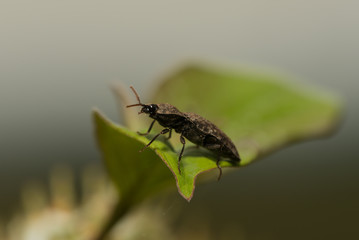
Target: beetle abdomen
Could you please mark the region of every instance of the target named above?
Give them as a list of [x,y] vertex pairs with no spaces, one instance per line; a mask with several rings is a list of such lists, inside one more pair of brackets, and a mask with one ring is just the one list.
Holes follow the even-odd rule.
[[192,113],[185,113],[187,119],[195,125],[195,129],[197,129],[197,133],[192,135],[201,136],[202,144],[196,143],[210,150],[223,157],[227,157],[233,159],[231,160],[239,161],[240,159],[238,152],[234,144],[229,137],[214,124],[208,120],[204,118],[199,115]]
[[229,158],[235,161],[239,161],[240,159],[239,155],[235,146],[231,140],[228,137],[220,140],[214,136],[210,135],[207,135],[204,139],[203,143],[203,147],[204,147],[219,155],[220,156]]

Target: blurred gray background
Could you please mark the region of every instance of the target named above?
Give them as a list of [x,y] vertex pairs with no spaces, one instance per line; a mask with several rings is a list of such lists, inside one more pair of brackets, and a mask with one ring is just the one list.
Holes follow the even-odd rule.
[[304,82],[317,85],[336,92],[342,96],[346,105],[346,111],[342,126],[333,138],[302,143],[285,149],[249,167],[225,176],[220,183],[209,183],[198,187],[191,204],[183,203],[178,195],[178,201],[183,208],[183,221],[193,215],[205,216],[217,230],[229,226],[241,229],[242,239],[358,239],[359,192],[358,129],[359,113],[358,108],[359,24],[359,1],[303,0],[287,1],[283,0],[267,1],[248,0],[234,1],[169,1],[163,0],[141,1],[48,1],[42,0],[27,1],[1,0],[0,6],[0,218],[7,218],[17,207],[21,186],[30,179],[46,180],[50,169],[57,164],[69,164],[77,171],[89,163],[101,165],[100,156],[93,137],[91,107],[97,106],[111,118],[118,120],[116,104],[109,87],[111,83],[121,81],[126,86],[133,84],[144,98],[149,95],[155,81],[165,72],[185,60],[200,59],[272,68],[293,74]]

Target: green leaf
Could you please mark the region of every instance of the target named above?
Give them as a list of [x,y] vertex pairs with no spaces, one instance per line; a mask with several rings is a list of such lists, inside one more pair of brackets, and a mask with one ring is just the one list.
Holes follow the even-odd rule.
[[148,142],[147,138],[140,136],[136,133],[114,123],[104,117],[97,109],[93,111],[96,128],[96,132],[98,141],[108,173],[115,186],[120,194],[121,201],[125,201],[127,205],[133,205],[141,201],[152,194],[174,182],[171,174],[165,164],[157,158],[167,158],[168,153],[171,151],[167,145],[160,141],[154,142],[150,149],[140,153],[139,150]]
[[[144,152],[139,152],[149,141],[149,139],[114,123],[104,117],[97,109],[93,111],[94,116],[98,141],[109,176],[114,183],[121,196],[121,200],[131,198],[127,201],[139,202],[154,192],[167,186],[169,181],[173,183],[173,178],[172,173],[176,178],[177,182],[177,186],[181,195],[188,200],[192,198],[194,179],[199,172],[210,169],[216,168],[215,160],[209,153],[202,150],[197,150],[191,155],[185,154],[182,161],[182,174],[179,174],[177,166],[178,155],[169,144],[163,141],[155,141]],[[224,163],[223,166],[229,166],[229,163]],[[185,167],[190,164],[190,168]],[[172,171],[171,175],[168,167]]]
[[[194,112],[213,122],[229,136],[235,144],[242,159],[239,166],[244,166],[273,151],[290,143],[327,134],[337,125],[340,113],[340,101],[333,95],[318,89],[302,86],[290,81],[284,76],[246,70],[236,71],[194,64],[188,66],[169,76],[165,79],[154,94],[153,103],[166,102],[170,103],[184,112]],[[178,144],[179,140],[173,143]]]
[[[168,102],[185,112],[194,112],[212,121],[228,135],[236,145],[242,160],[239,165],[225,161],[220,162],[222,167],[247,165],[262,156],[289,143],[314,137],[326,133],[336,125],[339,113],[339,104],[336,98],[326,94],[286,82],[281,77],[253,72],[243,71],[239,72],[191,65],[168,77],[160,86],[154,96],[153,103]],[[181,175],[177,167],[178,155],[180,148],[179,135],[172,136],[171,144],[164,140],[155,142],[143,152],[139,152],[150,140],[152,135],[148,138],[140,136],[124,127],[114,124],[95,111],[95,116],[98,140],[110,176],[120,193],[121,197],[133,202],[139,202],[156,191],[161,189],[173,180],[170,170],[175,179],[179,193],[188,201],[192,198],[196,179],[199,174],[216,168],[216,158],[207,150],[187,147],[181,162]],[[147,129],[147,125],[141,128]]]

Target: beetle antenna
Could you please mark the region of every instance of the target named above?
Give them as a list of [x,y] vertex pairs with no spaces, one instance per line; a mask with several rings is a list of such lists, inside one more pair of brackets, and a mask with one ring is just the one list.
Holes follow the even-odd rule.
[[127,108],[137,106],[143,106],[146,104],[142,104],[140,100],[139,96],[133,86],[130,86],[131,89],[134,93],[138,101],[138,103],[136,104],[128,105],[126,106]]

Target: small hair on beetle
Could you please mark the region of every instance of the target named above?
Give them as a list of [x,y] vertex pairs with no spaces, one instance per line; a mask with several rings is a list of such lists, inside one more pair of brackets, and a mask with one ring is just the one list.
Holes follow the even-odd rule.
[[133,86],[130,86],[131,89],[134,93],[138,101],[138,104],[127,105],[126,107],[129,108],[129,107],[140,106],[145,106],[145,104],[141,103],[139,96]]

